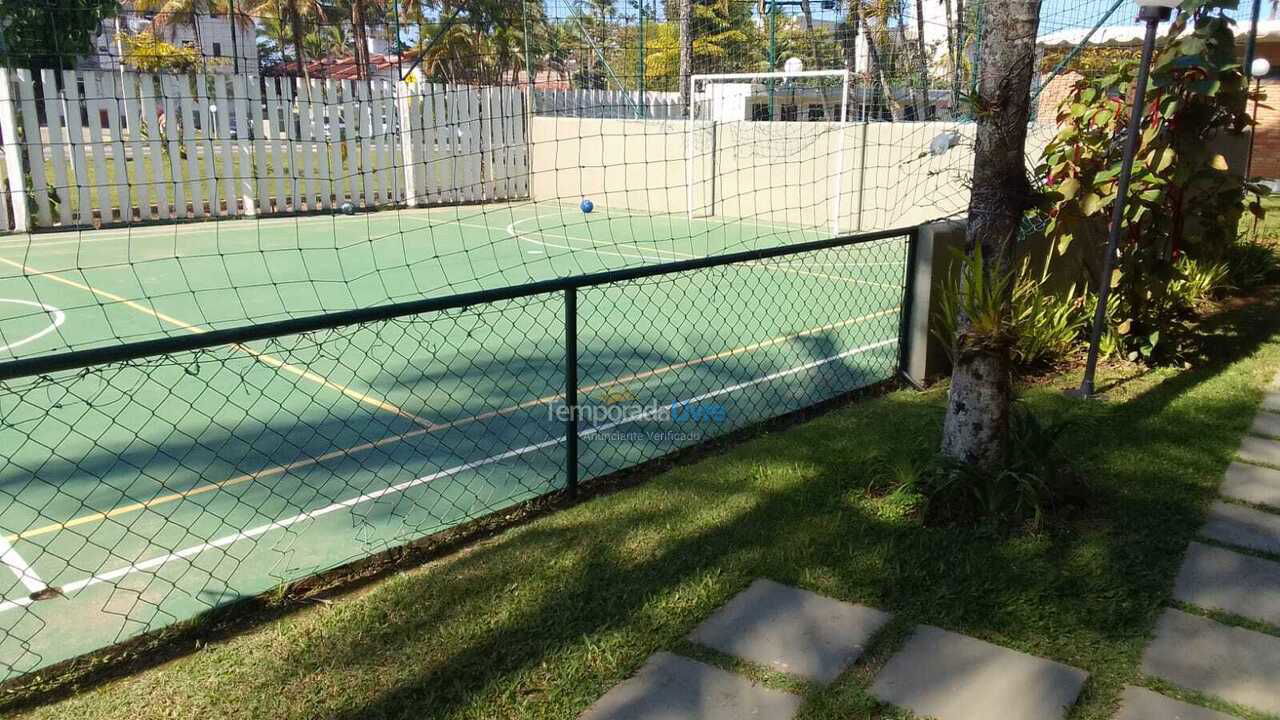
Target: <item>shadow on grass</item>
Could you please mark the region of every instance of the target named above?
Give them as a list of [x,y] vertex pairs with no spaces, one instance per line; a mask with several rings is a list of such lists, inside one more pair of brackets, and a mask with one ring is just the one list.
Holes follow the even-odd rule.
[[1095,500],[1087,510],[1038,536],[1001,538],[966,529],[923,528],[877,514],[876,504],[858,493],[883,460],[926,459],[935,447],[940,401],[900,393],[755,441],[726,455],[674,470],[637,490],[592,502],[536,524],[432,571],[403,578],[371,600],[364,612],[384,613],[383,631],[343,637],[344,628],[335,623],[323,642],[299,644],[282,661],[282,667],[343,667],[360,672],[384,672],[394,656],[418,657],[420,666],[396,669],[391,686],[339,709],[336,717],[572,716],[638,667],[651,652],[672,645],[753,578],[763,576],[887,609],[916,622],[930,622],[1087,669],[1093,675],[1083,716],[1108,703],[1136,671],[1137,656],[1168,593],[1178,562],[1256,404],[1256,393],[1196,394],[1198,388],[1258,349],[1279,324],[1268,307],[1256,305],[1216,317],[1205,324],[1215,346],[1215,362],[1154,380],[1121,402],[1078,402],[1048,391],[1033,392],[1026,400],[1038,412],[1070,412],[1084,420],[1066,443],[1093,481]]
[[[1169,592],[1179,559],[1257,404],[1257,373],[1228,372],[1232,363],[1255,353],[1280,324],[1267,303],[1225,313],[1207,323],[1219,360],[1179,373],[1160,372],[1116,389],[1120,397],[1084,402],[1064,397],[1055,386],[1033,389],[1025,400],[1036,413],[1070,414],[1078,420],[1063,442],[1095,491],[1090,505],[1036,535],[1004,537],[965,528],[925,528],[892,512],[869,488],[882,487],[891,463],[927,461],[937,447],[943,393],[896,393],[843,409],[782,432],[767,433],[726,452],[677,466],[636,488],[586,501],[380,585],[368,595],[301,616],[287,626],[212,649],[213,664],[252,668],[229,679],[202,676],[200,667],[175,666],[185,694],[212,683],[222,708],[274,707],[281,717],[573,717],[657,650],[677,647],[688,631],[758,576],[895,612],[899,623],[932,623],[1090,671],[1085,697],[1072,718],[1103,718],[1120,687],[1135,678],[1138,655]],[[94,695],[119,707],[133,680]],[[837,703],[819,718],[859,717]],[[148,693],[144,676],[136,693]]]

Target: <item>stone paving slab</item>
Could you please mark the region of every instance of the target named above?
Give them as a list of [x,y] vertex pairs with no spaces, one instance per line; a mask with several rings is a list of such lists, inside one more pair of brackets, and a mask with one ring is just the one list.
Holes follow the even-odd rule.
[[1064,717],[1077,698],[1088,675],[1084,671],[1059,663],[1012,650],[930,626],[920,626],[880,672],[871,689],[872,695],[881,700],[907,709],[920,716],[948,720],[1048,720]]
[[1280,414],[1265,411],[1261,411],[1256,415],[1250,428],[1250,432],[1259,435],[1275,438],[1280,437]]
[[1280,514],[1274,514],[1240,505],[1218,501],[1211,505],[1206,523],[1199,533],[1203,536],[1219,542],[1271,553],[1280,554]]
[[1194,542],[1190,546],[1182,567],[1175,582],[1174,598],[1199,607],[1223,611],[1280,626],[1280,563]]
[[1146,689],[1137,687],[1127,687],[1122,694],[1121,710],[1114,720],[1238,720],[1234,717],[1213,710],[1175,700]]
[[1280,392],[1272,391],[1264,394],[1262,408],[1264,411],[1280,413]]
[[758,579],[693,631],[689,639],[706,647],[786,673],[823,683],[832,681],[861,656],[868,641],[891,618],[890,614],[868,607],[841,602],[807,591],[787,586],[765,579]]
[[1170,608],[1158,619],[1155,638],[1144,654],[1142,672],[1181,686],[1266,712],[1280,713],[1280,638],[1228,625]]
[[1280,470],[1272,469],[1240,462],[1232,462],[1227,469],[1224,481],[1219,490],[1222,496],[1250,503],[1280,507]]
[[761,686],[739,675],[665,652],[658,652],[649,658],[635,676],[617,685],[578,717],[583,720],[788,720],[794,716],[803,701],[799,696]]
[[1277,466],[1280,466],[1280,441],[1251,435],[1245,435],[1237,452],[1239,458],[1248,462]]

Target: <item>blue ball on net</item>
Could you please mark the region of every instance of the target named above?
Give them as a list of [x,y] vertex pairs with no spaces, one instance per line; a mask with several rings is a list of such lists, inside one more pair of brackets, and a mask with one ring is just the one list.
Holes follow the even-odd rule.
[[594,208],[594,205],[592,201],[588,199],[583,199],[580,205],[581,210],[584,214],[588,214],[592,212]]

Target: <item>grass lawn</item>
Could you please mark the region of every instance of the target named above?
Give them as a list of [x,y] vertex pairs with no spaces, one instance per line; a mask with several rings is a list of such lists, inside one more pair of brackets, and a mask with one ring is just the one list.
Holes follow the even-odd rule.
[[[1280,193],[1262,198],[1261,204],[1266,211],[1266,216],[1262,219],[1256,221],[1256,237],[1262,240],[1273,241],[1280,240]],[[1254,237],[1255,227],[1254,222],[1255,218],[1247,211],[1241,219],[1240,232],[1247,237]]]
[[826,689],[811,688],[747,667],[761,679],[807,693],[805,720],[847,720],[902,717],[877,705],[865,691],[870,678],[915,623],[928,622],[1085,669],[1091,677],[1073,719],[1109,718],[1122,685],[1138,682],[1139,657],[1161,606],[1166,605],[1180,558],[1261,398],[1261,387],[1280,365],[1280,321],[1271,299],[1231,311],[1210,322],[1223,363],[1180,371],[1109,371],[1100,380],[1106,396],[1097,402],[1068,399],[1060,390],[1079,381],[1076,372],[1025,387],[1025,402],[1041,415],[1075,419],[1064,443],[1092,485],[1092,501],[1034,536],[1000,537],[973,530],[923,528],[880,491],[899,463],[924,462],[936,448],[945,392],[897,392],[855,404],[664,472],[650,481],[535,520],[441,560],[297,612],[155,668],[22,715],[27,718],[472,718],[572,718],[659,649],[671,649],[722,664],[727,660],[689,646],[681,638],[755,578],[763,576],[896,613],[860,665]]

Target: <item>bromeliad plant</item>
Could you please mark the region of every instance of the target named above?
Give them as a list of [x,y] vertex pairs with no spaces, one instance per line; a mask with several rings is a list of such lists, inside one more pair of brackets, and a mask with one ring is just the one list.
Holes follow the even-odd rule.
[[[1250,92],[1235,50],[1232,23],[1221,11],[1236,7],[1236,0],[1185,0],[1156,55],[1143,111],[1142,128],[1125,209],[1117,264],[1111,281],[1119,302],[1116,320],[1121,350],[1132,359],[1159,360],[1177,357],[1177,329],[1186,326],[1191,309],[1169,293],[1172,283],[1186,280],[1177,262],[1182,255],[1217,263],[1234,242],[1247,194],[1256,196],[1249,209],[1262,212],[1255,198],[1266,190],[1244,179],[1213,146],[1219,136],[1241,133],[1252,121],[1246,112]],[[1073,243],[1084,242],[1090,250],[1104,246],[1121,167],[1123,142],[1128,123],[1128,98],[1132,93],[1136,64],[1125,61],[1108,74],[1079,80],[1061,106],[1057,119],[1060,131],[1046,147],[1037,171],[1045,186],[1049,220],[1045,232],[1061,254]]]

